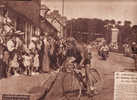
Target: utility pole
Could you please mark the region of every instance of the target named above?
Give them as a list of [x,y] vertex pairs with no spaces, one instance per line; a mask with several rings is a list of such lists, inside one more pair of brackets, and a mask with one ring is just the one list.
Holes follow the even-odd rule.
[[62,16],[64,16],[64,0],[62,0]]
[[[64,0],[62,0],[62,18],[64,15]],[[64,21],[63,23],[62,34],[61,34],[63,37],[64,33]]]

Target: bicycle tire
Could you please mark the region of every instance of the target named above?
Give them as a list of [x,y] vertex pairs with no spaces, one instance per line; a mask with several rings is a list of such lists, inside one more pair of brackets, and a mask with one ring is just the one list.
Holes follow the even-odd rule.
[[[95,95],[90,96],[92,95],[85,94],[83,93],[87,93],[85,91],[87,90],[83,90],[82,83],[77,79],[75,75],[72,77],[75,77],[75,83],[77,80],[77,84],[79,84],[77,85],[75,84],[73,84],[72,88],[75,90],[73,91],[69,91],[65,88],[68,86],[64,85],[64,83],[69,83],[65,81],[65,77],[68,81],[68,76],[67,78],[68,75],[72,76],[72,73],[66,73],[63,78],[62,82],[63,96],[64,96],[66,100],[92,100],[92,97]],[[74,86],[74,89],[73,87],[74,85],[78,86],[79,85],[79,86],[80,87],[76,87],[78,88],[77,90]],[[69,82],[73,82],[74,80],[73,81],[69,80]],[[75,94],[70,94],[71,92]],[[82,99],[85,98],[87,99]]]
[[[79,100],[80,96],[80,94],[79,94],[81,90],[80,89],[82,88],[80,83],[76,77],[73,73],[65,73],[63,79],[62,78],[62,83],[63,95],[65,96],[66,100]],[[75,84],[73,83],[75,80]],[[70,80],[68,80],[69,77]]]
[[[81,85],[83,85],[81,81],[77,75],[77,72],[74,71],[70,72],[63,72],[65,73],[63,79],[62,80],[62,84],[63,94],[66,98],[68,100],[75,100],[70,98],[71,96],[75,96],[76,98],[76,100],[80,99],[81,97],[80,98],[81,94],[80,93],[82,92],[83,86]],[[95,80],[92,80],[93,83],[96,87],[96,84],[102,81],[102,77],[101,72],[100,73],[97,69],[93,68],[91,70],[89,67],[89,71],[90,70],[92,74],[97,74],[94,76],[95,75],[92,75]],[[71,86],[70,84],[71,88],[72,89],[75,90],[76,87],[75,86],[76,84],[74,84],[73,82],[75,79],[75,83],[76,83],[77,83],[77,88],[76,91],[77,90],[76,94],[74,93],[74,95],[68,95],[66,94],[68,86],[65,86],[67,85],[65,84],[70,82]],[[72,90],[71,90],[72,94],[74,91],[72,93]],[[97,76],[98,77],[94,77],[96,76]],[[79,99],[78,97],[79,95]]]
[[[102,89],[103,85],[103,77],[102,73],[98,70],[94,68],[92,68],[91,70],[90,68],[90,73],[88,73],[92,75],[92,77],[93,81],[92,79],[93,84],[96,88],[96,91],[97,89],[99,93]],[[88,78],[89,78],[89,77],[88,76]]]

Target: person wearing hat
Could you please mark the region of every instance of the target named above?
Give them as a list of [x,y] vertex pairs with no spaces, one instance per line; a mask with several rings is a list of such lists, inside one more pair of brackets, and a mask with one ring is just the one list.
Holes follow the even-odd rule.
[[137,72],[137,43],[136,42],[132,42],[132,43],[131,47],[134,60],[135,65],[135,69]]
[[43,60],[44,48],[44,40],[43,42],[44,36],[40,36],[39,39],[36,44],[36,48],[39,56],[38,55],[39,59],[39,67],[38,71],[41,72],[42,72],[42,64]]
[[47,39],[47,37],[45,37],[43,41],[43,57],[41,67],[41,71],[45,73],[49,73],[50,69],[50,64],[49,53],[48,55],[49,51],[49,45],[50,47],[49,42]]

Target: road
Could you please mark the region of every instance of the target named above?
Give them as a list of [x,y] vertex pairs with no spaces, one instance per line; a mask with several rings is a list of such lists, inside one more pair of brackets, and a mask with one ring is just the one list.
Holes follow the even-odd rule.
[[[29,94],[33,95],[33,99],[31,100],[35,100],[42,96],[45,92],[45,90],[49,88],[51,85],[51,84],[55,79],[57,80],[56,81],[47,95],[43,100],[55,100],[56,97],[56,100],[64,100],[66,99],[62,99],[62,85],[61,80],[63,75],[60,73],[53,72],[52,74],[42,74],[30,77],[28,76],[20,76],[14,77],[14,76],[9,78],[0,80],[0,96],[3,94],[7,93],[14,94]],[[130,69],[134,69],[134,63],[133,59],[126,57],[123,56],[123,55],[115,53],[110,53],[110,54],[109,58],[105,61],[101,60],[98,56],[96,52],[93,52],[93,62],[95,66],[99,71],[101,73],[102,77],[103,80],[101,81],[100,86],[101,86],[99,95],[94,96],[91,100],[113,100],[114,84],[114,72],[124,71],[128,71]],[[83,98],[82,100],[87,100],[87,98]],[[60,76],[58,77],[56,78],[56,75]],[[77,100],[76,98],[75,100]]]
[[[99,88],[100,93],[92,98],[93,99],[86,98],[84,97],[80,100],[113,100],[114,86],[114,73],[117,72],[125,71],[129,71],[133,69],[134,69],[134,63],[133,59],[126,57],[125,57],[121,54],[114,53],[110,53],[110,54],[109,58],[105,61],[100,59],[95,51],[94,53],[93,51],[93,61],[95,66],[101,74],[103,79],[103,82],[102,80],[100,84],[99,82],[99,86],[98,84],[97,87],[100,86]],[[61,88],[61,83],[58,81],[50,92],[46,99],[43,100],[55,100],[56,97],[56,100],[67,100],[65,99],[60,99],[61,96],[62,98],[61,91],[62,93]],[[75,98],[74,98],[71,100],[79,100]],[[56,91],[57,90],[59,91]]]
[[101,70],[103,75],[103,80],[104,80],[103,84],[103,88],[100,94],[100,95],[95,96],[93,99],[94,100],[113,100],[114,84],[114,74],[115,72],[128,71],[134,69],[134,63],[133,59],[126,57],[125,57],[121,54],[114,53],[110,53],[110,55],[108,59],[106,61],[98,60],[96,59],[100,59],[96,56],[98,54],[94,54],[96,60],[95,60],[97,64],[97,68]]
[[30,95],[30,99],[31,98],[30,100],[37,100],[38,98],[42,96],[45,91],[46,90],[48,89],[50,85],[56,77],[56,72],[48,74],[46,73],[44,74],[34,75],[30,77],[30,76],[23,75],[17,76],[12,76],[8,78],[4,79],[1,79],[0,82],[0,100],[2,100],[2,95],[4,94],[19,95]]

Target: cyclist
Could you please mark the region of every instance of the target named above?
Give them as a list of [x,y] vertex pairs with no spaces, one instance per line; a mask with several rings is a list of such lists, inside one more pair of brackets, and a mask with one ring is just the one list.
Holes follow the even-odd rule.
[[93,69],[96,73],[97,72],[97,74],[99,74],[94,67],[93,68],[92,61],[92,52],[88,50],[90,49],[89,48],[85,49],[85,51],[84,56],[85,54],[84,58],[84,62],[83,63],[85,71],[85,75],[87,86],[87,93],[91,95],[92,94],[96,94],[97,92],[94,85],[95,84],[97,80],[95,78],[94,74],[92,73]]
[[105,42],[104,42],[102,46],[100,47],[99,52],[99,56],[103,57],[103,59],[107,59],[105,58],[108,57],[109,53],[109,48]]
[[[82,79],[81,78],[83,85],[86,85],[86,89],[88,94],[91,95],[92,94],[96,94],[97,93],[95,89],[94,83],[96,82],[94,81],[97,81],[94,76],[92,72],[93,68],[94,69],[92,65],[92,56],[91,47],[88,45],[89,46],[85,45],[84,44],[84,48],[82,52],[81,51],[82,59],[79,66],[83,66],[82,67],[79,72],[78,70],[77,73],[82,74],[80,75]],[[96,71],[98,73],[95,69],[94,71]]]

